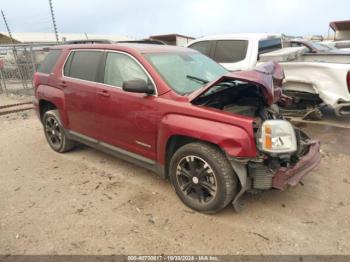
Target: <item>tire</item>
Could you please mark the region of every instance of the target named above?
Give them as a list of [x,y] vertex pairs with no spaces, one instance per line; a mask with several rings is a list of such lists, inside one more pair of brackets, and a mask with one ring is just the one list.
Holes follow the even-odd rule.
[[52,110],[45,112],[45,113],[43,117],[43,124],[45,136],[48,143],[53,150],[57,152],[62,153],[67,152],[73,149],[75,145],[75,141],[68,139],[68,138],[63,127],[62,127],[60,119],[58,110]]
[[178,149],[174,154],[171,160],[169,169],[171,182],[178,196],[185,205],[197,211],[205,213],[214,213],[219,211],[229,204],[237,193],[237,177],[232,168],[229,162],[223,153],[219,149],[212,145],[200,142],[194,142],[185,145]]

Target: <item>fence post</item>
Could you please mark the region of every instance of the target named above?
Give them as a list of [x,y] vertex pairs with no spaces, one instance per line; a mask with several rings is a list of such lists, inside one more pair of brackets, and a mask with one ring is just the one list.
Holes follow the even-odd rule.
[[19,75],[20,76],[23,87],[23,89],[26,89],[27,87],[27,85],[24,79],[24,76],[22,71],[20,67],[18,61],[17,50],[14,45],[13,48],[13,52],[15,64],[17,68]]
[[4,93],[3,92],[2,83],[3,79],[1,71],[2,69],[2,65],[1,67],[2,62],[0,59],[0,94]]
[[[30,52],[32,67],[33,75],[34,75],[37,69],[36,66],[36,60],[34,55],[32,46],[30,46]],[[32,86],[34,89],[33,82],[33,81],[31,81]]]
[[[7,96],[7,92],[6,83],[2,72],[2,68],[0,68],[0,80],[2,81],[2,85],[0,81],[0,83],[2,93],[4,89]],[[1,87],[3,86],[4,88]]]

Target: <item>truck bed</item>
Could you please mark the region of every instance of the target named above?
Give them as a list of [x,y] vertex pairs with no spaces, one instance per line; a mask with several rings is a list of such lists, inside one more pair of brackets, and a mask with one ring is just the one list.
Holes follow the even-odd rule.
[[287,47],[285,48],[279,49],[268,53],[260,54],[259,58],[259,62],[266,62],[270,61],[281,62],[292,62],[290,61],[299,62],[310,62],[331,63],[346,64],[350,64],[350,54],[305,54],[305,47]]

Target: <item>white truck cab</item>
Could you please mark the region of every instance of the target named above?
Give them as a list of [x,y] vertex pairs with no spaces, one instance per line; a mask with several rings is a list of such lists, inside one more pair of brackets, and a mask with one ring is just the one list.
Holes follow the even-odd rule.
[[198,39],[190,43],[187,47],[195,49],[217,61],[230,71],[251,69],[257,65],[259,54],[276,50],[282,48],[281,34],[228,34],[226,35],[219,35],[206,37]]

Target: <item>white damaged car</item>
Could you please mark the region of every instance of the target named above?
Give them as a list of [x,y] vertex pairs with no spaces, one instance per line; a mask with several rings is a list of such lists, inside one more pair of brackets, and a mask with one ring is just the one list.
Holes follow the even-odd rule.
[[320,108],[325,105],[332,107],[338,116],[343,116],[350,115],[350,54],[321,54],[307,53],[305,47],[292,47],[282,48],[282,42],[281,35],[277,34],[231,34],[206,37],[198,39],[190,43],[187,47],[195,49],[210,57],[231,71],[251,69],[260,63],[270,61],[279,62],[283,67],[285,74],[285,78],[283,86],[284,93],[292,98],[293,102],[288,104],[284,109],[287,114],[291,112],[298,114],[302,114],[305,118],[320,119],[322,115]]

